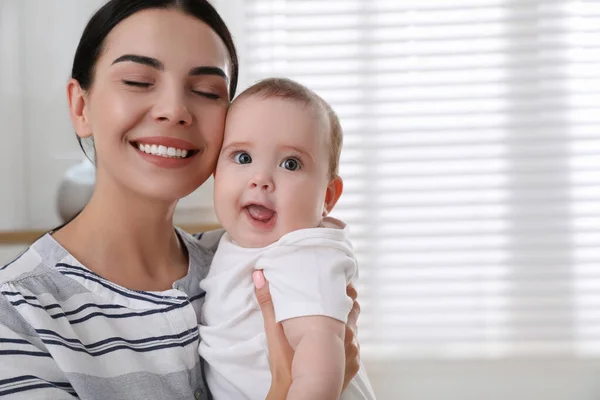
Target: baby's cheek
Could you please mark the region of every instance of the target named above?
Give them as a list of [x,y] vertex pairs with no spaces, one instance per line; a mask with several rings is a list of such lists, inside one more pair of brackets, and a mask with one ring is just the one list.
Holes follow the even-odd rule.
[[320,220],[322,212],[322,205],[319,207],[318,195],[316,194],[305,191],[304,193],[301,192],[297,192],[297,196],[293,199],[294,206],[289,208],[294,211],[289,215],[293,226],[297,229],[310,228],[316,227]]

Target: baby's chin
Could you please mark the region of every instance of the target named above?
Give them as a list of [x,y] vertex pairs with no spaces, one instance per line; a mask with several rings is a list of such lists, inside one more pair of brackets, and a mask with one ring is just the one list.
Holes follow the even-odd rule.
[[282,235],[278,235],[271,231],[269,234],[259,234],[247,232],[243,234],[238,234],[229,232],[229,234],[234,243],[241,247],[248,248],[261,248],[266,247],[278,241]]
[[225,228],[234,243],[245,248],[261,248],[266,247],[276,242],[289,233],[302,229],[316,228],[319,224],[314,224],[306,225],[302,224],[290,227],[290,226],[285,227],[275,225],[271,230],[262,232],[254,232],[250,229],[236,229],[240,226],[230,229]]

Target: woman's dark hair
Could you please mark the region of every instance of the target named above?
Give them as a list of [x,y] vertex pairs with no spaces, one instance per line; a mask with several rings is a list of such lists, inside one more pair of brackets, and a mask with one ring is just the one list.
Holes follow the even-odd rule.
[[[205,0],[110,0],[93,15],[85,28],[75,53],[71,77],[79,82],[80,86],[85,90],[89,90],[93,83],[95,67],[103,48],[107,36],[116,25],[133,14],[146,9],[177,9],[184,13],[195,17],[208,25],[223,41],[228,51],[231,64],[231,74],[229,87],[230,99],[233,99],[237,88],[239,68],[237,54],[231,34],[221,17],[211,4]],[[78,137],[79,143],[83,151],[87,153],[80,138]]]

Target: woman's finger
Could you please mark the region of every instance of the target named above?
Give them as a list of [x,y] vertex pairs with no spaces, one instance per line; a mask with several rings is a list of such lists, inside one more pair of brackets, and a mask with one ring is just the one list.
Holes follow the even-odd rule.
[[271,371],[272,379],[271,389],[269,398],[284,398],[292,381],[291,367],[294,353],[285,335],[282,325],[276,322],[274,307],[267,282],[262,271],[255,271],[253,274],[253,279],[255,286],[255,292],[263,317],[269,353],[269,362]]
[[351,309],[348,315],[348,320],[347,324],[351,327],[355,335],[357,335],[357,325],[360,314],[360,304],[355,300]]
[[358,320],[360,313],[360,306],[357,300],[358,294],[356,289],[352,283],[347,286],[347,290],[346,292],[349,297],[353,300],[353,305],[348,315],[348,319],[347,326],[351,327],[356,337],[357,334],[357,326]]
[[350,283],[347,287],[346,294],[354,301],[356,301],[358,296],[358,294],[356,289],[353,283]]
[[358,372],[360,367],[360,346],[357,339],[357,324],[360,313],[360,306],[357,300],[358,294],[353,284],[347,286],[347,294],[353,301],[353,305],[348,315],[348,317],[345,332],[345,341],[344,339],[346,361],[344,382],[343,387],[345,389],[352,379]]

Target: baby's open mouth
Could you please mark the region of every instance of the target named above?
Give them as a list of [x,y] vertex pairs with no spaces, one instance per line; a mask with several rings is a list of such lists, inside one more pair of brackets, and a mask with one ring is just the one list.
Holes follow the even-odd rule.
[[257,221],[265,223],[271,221],[276,214],[275,211],[261,205],[255,204],[251,204],[245,207],[245,208],[250,217]]

